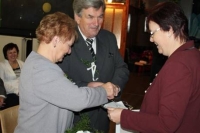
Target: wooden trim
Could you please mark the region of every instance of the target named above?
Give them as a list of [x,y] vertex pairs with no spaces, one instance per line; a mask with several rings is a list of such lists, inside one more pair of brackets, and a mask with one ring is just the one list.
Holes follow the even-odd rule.
[[[125,54],[126,43],[127,31],[128,14],[130,0],[126,0],[126,3],[107,3],[106,6],[107,11],[109,9],[113,9],[111,14],[112,19],[111,26],[109,27],[107,27],[107,31],[108,30],[112,32],[115,34],[117,38],[117,40],[120,40],[120,42],[118,42],[120,50],[119,48],[119,50],[122,57],[124,58]],[[115,33],[114,29],[118,23],[120,21],[121,26],[120,24],[119,26],[121,27],[121,32],[119,33]],[[118,22],[114,22],[116,21],[116,19],[114,18],[119,17],[115,15],[120,15],[123,17],[120,20],[117,20]],[[101,25],[103,26],[101,27],[106,29],[106,26],[110,26],[108,25],[106,25],[105,22]],[[116,14],[119,10],[117,9],[121,9],[122,10],[122,14]],[[120,38],[117,37],[120,33]],[[105,15],[107,15],[107,12],[105,12]]]

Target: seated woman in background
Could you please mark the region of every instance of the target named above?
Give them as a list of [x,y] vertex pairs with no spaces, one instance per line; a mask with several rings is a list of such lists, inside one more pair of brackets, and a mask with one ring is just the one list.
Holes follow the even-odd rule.
[[3,52],[5,60],[1,62],[0,63],[0,76],[4,83],[5,89],[6,89],[7,97],[5,100],[5,104],[3,108],[5,109],[6,108],[14,106],[19,104],[19,97],[18,95],[19,91],[18,87],[19,83],[19,78],[21,71],[22,65],[23,67],[24,62],[18,59],[19,50],[17,45],[13,43],[7,43],[3,48]]

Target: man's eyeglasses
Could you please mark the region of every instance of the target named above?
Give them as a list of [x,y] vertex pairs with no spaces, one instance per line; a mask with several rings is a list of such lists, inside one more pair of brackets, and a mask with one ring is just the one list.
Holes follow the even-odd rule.
[[158,28],[155,30],[150,32],[150,37],[154,37],[153,36],[156,32],[160,30],[160,28]]

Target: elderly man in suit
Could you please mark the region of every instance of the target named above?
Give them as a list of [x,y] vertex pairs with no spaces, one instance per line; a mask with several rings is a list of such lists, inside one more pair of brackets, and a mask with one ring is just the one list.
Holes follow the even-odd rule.
[[5,98],[6,98],[6,92],[3,81],[0,77],[0,109],[3,107]]
[[[73,5],[74,13],[74,17],[78,25],[77,28],[78,35],[78,39],[73,45],[71,54],[66,56],[63,61],[59,65],[66,74],[74,83],[80,87],[85,86],[93,87],[98,86],[106,82],[111,82],[116,85],[122,90],[125,86],[126,82],[128,81],[129,75],[129,71],[127,65],[124,61],[119,52],[115,35],[107,30],[101,29],[101,24],[102,26],[104,16],[105,8],[105,4],[104,0],[74,0]],[[94,107],[96,108],[87,109],[77,113],[75,116],[74,124],[80,119],[80,113],[86,113],[89,115],[91,127],[97,130],[107,133],[109,129],[109,121],[106,110],[101,107]]]

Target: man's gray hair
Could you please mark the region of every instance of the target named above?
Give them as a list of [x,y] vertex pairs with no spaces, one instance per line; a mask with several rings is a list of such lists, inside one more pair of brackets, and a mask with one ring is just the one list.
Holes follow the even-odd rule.
[[105,11],[106,5],[104,0],[74,0],[73,3],[73,7],[74,13],[78,15],[79,16],[81,16],[81,13],[82,9],[86,9],[90,7],[92,7],[96,9],[98,9],[102,7],[103,11]]

